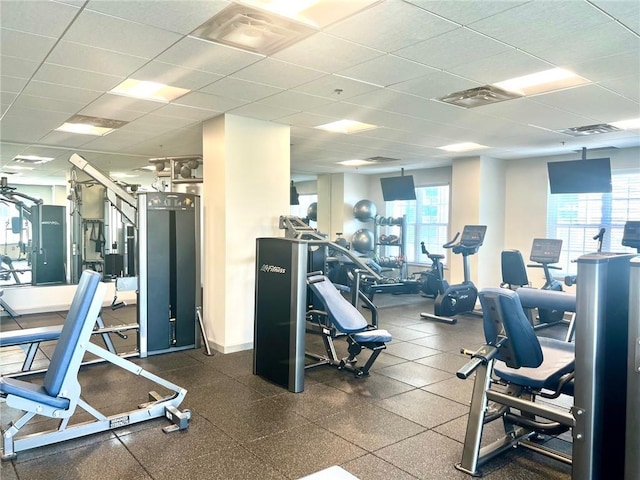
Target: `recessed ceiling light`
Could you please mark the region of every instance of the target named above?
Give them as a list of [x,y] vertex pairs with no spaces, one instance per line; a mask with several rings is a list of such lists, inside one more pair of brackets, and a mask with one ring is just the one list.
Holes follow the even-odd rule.
[[529,96],[592,83],[587,79],[576,74],[568,70],[560,68],[556,68],[510,79],[492,84],[498,88],[524,96]]
[[190,90],[166,85],[165,84],[149,81],[143,81],[129,78],[118,85],[110,91],[110,93],[137,98],[163,102],[168,103],[190,92]]
[[631,119],[622,121],[614,122],[610,122],[609,124],[613,126],[623,130],[640,129],[640,118],[635,118],[637,119]]
[[471,142],[463,142],[461,143],[453,144],[440,147],[436,147],[440,149],[451,152],[465,152],[469,151],[483,149],[490,147]]
[[350,134],[369,130],[379,128],[377,125],[369,124],[347,119],[337,121],[317,126],[315,128],[333,132]]
[[99,136],[103,136],[127,124],[129,122],[111,119],[106,119],[81,115],[75,115],[62,125],[56,129],[58,131]]
[[365,165],[369,165],[374,164],[374,162],[365,160],[358,159],[354,159],[352,160],[348,160],[337,162],[337,164],[348,166],[357,167]]
[[[41,164],[49,162],[55,159],[52,157],[44,157],[33,155],[19,155],[14,157],[13,161],[17,163],[30,164]],[[18,169],[22,169],[27,167],[12,167]]]

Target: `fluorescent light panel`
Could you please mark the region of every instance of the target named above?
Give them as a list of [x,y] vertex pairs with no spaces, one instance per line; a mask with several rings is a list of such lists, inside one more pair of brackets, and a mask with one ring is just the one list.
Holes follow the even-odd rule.
[[357,167],[361,166],[374,164],[374,162],[365,160],[358,159],[355,159],[351,160],[347,160],[338,162],[336,163],[342,165],[346,166]]
[[166,85],[161,83],[149,81],[145,81],[129,78],[118,85],[109,92],[111,93],[131,97],[156,101],[167,103],[172,101],[190,92],[190,90]]
[[517,93],[524,96],[530,96],[591,83],[588,79],[577,75],[569,70],[559,68],[555,68],[511,79],[496,83],[492,85],[504,90]]
[[437,148],[443,150],[450,152],[465,152],[469,151],[489,148],[490,147],[471,142],[461,142],[463,143],[452,144],[440,147]]
[[326,27],[328,25],[351,16],[360,11],[374,4],[379,2],[379,0],[244,0],[241,2],[250,5],[262,10],[309,25],[317,29]]
[[354,133],[370,130],[377,128],[379,128],[377,125],[369,124],[347,119],[337,121],[317,126],[315,128],[333,132],[349,134]]
[[98,136],[103,136],[127,124],[129,122],[118,120],[101,118],[82,115],[75,115],[62,125],[55,130],[59,131]]
[[[17,163],[32,164],[43,164],[54,160],[54,157],[43,157],[35,155],[19,155],[14,157],[13,161]],[[26,167],[8,167],[7,168],[23,169]]]

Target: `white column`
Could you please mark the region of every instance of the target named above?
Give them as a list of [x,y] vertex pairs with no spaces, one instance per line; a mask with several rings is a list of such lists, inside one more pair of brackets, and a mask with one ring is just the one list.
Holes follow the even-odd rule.
[[278,227],[278,216],[289,213],[290,156],[290,126],[231,115],[222,115],[203,123],[203,265],[203,316],[209,342],[214,349],[227,353],[253,348],[256,237],[283,236]]

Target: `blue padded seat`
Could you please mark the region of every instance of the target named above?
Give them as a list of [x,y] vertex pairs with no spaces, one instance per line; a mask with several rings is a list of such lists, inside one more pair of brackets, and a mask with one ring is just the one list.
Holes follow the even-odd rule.
[[[505,381],[535,389],[545,388],[556,391],[561,377],[573,371],[575,366],[575,355],[574,344],[550,338],[538,337],[524,313],[518,294],[510,290],[499,288],[485,288],[478,293],[484,312],[483,320],[486,343],[495,345],[502,334],[508,338],[508,343],[499,349],[494,372]],[[497,298],[500,312],[488,299]]]
[[62,408],[66,408],[69,404],[69,400],[58,396],[66,376],[83,327],[87,318],[94,296],[102,276],[98,272],[85,271],[81,276],[78,286],[50,362],[49,367],[44,377],[43,386],[35,386],[31,383],[4,377],[0,378],[0,392],[4,395],[10,394],[50,406]]
[[339,331],[349,334],[354,334],[353,337],[358,343],[363,343],[388,342],[392,340],[391,334],[387,331],[382,329],[368,330],[368,322],[356,308],[342,296],[340,292],[328,278],[322,275],[313,275],[308,280],[309,286],[317,295],[322,302],[325,310],[331,322]]

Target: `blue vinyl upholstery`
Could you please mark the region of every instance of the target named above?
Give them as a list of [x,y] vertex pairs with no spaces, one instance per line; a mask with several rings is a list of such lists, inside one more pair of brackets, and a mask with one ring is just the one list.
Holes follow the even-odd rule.
[[392,336],[385,330],[368,330],[368,322],[358,310],[349,302],[343,297],[339,291],[327,277],[323,275],[314,275],[308,279],[309,286],[323,304],[326,312],[330,321],[339,331],[349,334],[355,334],[354,339],[360,343],[380,342],[384,343],[392,340]]
[[[508,340],[508,345],[500,349],[497,358],[513,368],[525,367],[536,368],[543,362],[543,354],[537,337],[521,306],[519,298],[514,291],[500,288],[486,288],[478,292],[483,311],[483,323],[486,343],[495,345],[499,336],[506,336]],[[499,311],[487,301],[487,297],[497,297]]]
[[70,404],[68,399],[58,397],[70,365],[71,359],[76,348],[81,331],[87,319],[90,307],[101,279],[101,275],[97,272],[85,271],[82,275],[65,321],[44,379],[43,387],[19,380],[4,377],[0,378],[0,391],[5,395],[11,394],[46,405],[58,408],[65,408]]

